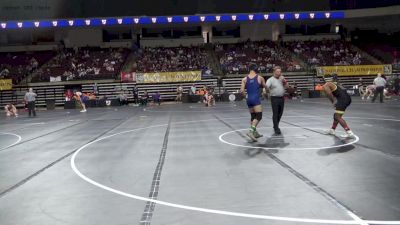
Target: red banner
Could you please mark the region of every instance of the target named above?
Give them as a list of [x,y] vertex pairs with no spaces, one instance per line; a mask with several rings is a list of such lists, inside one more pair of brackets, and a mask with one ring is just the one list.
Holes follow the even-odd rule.
[[121,81],[124,82],[135,82],[136,80],[136,73],[134,72],[129,73],[123,72],[121,74]]

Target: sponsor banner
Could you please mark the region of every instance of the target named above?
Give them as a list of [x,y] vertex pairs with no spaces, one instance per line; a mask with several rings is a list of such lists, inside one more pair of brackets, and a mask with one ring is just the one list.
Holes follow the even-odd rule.
[[163,83],[184,82],[189,82],[200,81],[201,79],[201,71],[183,71],[181,72],[171,72],[149,73],[137,73],[136,76],[136,82],[139,83]]
[[135,82],[136,80],[136,73],[134,72],[129,73],[123,72],[121,74],[121,81],[124,82]]
[[322,76],[326,74],[331,74],[335,73],[339,76],[348,76],[369,75],[375,75],[379,73],[383,74],[388,75],[392,74],[392,65],[386,64],[384,65],[364,65],[342,66],[330,66],[318,67],[316,68],[317,72],[317,76]]
[[61,76],[54,77],[50,76],[50,82],[61,82],[62,80]]
[[0,91],[7,90],[12,90],[12,79],[0,79]]

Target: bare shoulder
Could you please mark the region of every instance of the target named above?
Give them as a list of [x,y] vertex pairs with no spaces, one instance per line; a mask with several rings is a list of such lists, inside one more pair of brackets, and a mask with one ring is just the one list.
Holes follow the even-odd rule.
[[331,82],[327,82],[322,86],[325,88],[327,88],[332,89],[333,85]]

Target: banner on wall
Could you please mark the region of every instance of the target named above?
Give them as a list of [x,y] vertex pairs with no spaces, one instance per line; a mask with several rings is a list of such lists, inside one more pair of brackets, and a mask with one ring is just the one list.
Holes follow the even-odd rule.
[[12,90],[12,79],[0,79],[0,91],[8,90]]
[[121,74],[121,81],[124,82],[135,82],[136,80],[136,73],[134,72],[129,73],[123,72]]
[[50,76],[50,82],[61,82],[62,80],[61,76],[57,76],[57,77]]
[[385,65],[364,65],[342,66],[330,66],[318,67],[316,68],[317,72],[317,76],[322,76],[326,74],[331,74],[335,73],[339,76],[348,76],[369,75],[375,75],[379,73],[383,74],[388,75],[392,74],[392,65],[388,64],[383,64]]
[[201,71],[182,71],[180,72],[171,72],[149,73],[137,73],[136,76],[136,82],[139,83],[163,83],[184,82],[189,82],[200,81],[201,79]]

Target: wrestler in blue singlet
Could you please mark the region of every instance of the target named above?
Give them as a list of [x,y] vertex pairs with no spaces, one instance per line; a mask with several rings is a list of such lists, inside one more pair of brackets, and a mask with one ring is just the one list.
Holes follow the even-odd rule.
[[257,75],[252,79],[248,77],[250,76],[247,76],[246,87],[248,97],[247,98],[247,102],[248,108],[252,108],[258,105],[261,105],[260,92],[261,85],[259,83],[258,79],[258,75]]

